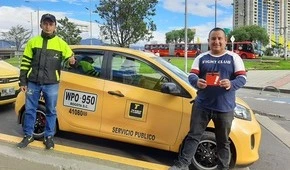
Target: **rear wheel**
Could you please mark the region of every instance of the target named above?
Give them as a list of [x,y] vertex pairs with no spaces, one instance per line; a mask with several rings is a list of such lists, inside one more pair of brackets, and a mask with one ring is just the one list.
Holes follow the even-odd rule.
[[[34,129],[33,136],[35,139],[40,139],[44,137],[44,134],[46,122],[46,109],[44,105],[43,104],[39,104],[39,105],[36,111],[36,120],[34,125]],[[22,117],[21,123],[22,121],[22,126],[24,126],[24,122],[25,112]],[[57,128],[55,125],[55,134],[56,132]]]

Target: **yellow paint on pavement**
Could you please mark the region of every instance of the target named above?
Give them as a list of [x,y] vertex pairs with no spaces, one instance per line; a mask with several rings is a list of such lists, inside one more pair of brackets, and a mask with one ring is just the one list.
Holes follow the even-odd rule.
[[[106,154],[98,152],[82,149],[67,146],[61,145],[56,144],[54,150],[59,152],[68,153],[76,155],[90,157],[113,162],[127,165],[132,166],[139,167],[147,169],[156,170],[166,170],[170,167],[164,165],[137,160],[114,155]],[[22,138],[14,136],[3,134],[0,133],[0,140],[8,142],[19,143],[22,139]],[[37,141],[37,140],[29,144],[29,146],[40,148],[44,148],[42,141]]]

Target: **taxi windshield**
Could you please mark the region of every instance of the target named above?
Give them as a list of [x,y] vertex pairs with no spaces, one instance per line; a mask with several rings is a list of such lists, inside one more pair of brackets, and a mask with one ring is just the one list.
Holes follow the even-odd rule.
[[154,59],[161,64],[171,71],[173,73],[183,80],[187,83],[190,84],[188,80],[188,75],[190,74],[183,72],[185,71],[183,71],[176,66],[175,66],[169,62],[164,59],[160,57],[155,57]]

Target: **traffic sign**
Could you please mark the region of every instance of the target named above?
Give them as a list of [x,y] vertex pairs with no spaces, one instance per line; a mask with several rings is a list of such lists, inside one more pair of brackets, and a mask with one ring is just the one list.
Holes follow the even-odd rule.
[[233,42],[235,41],[235,40],[234,36],[232,35],[230,39],[232,43]]

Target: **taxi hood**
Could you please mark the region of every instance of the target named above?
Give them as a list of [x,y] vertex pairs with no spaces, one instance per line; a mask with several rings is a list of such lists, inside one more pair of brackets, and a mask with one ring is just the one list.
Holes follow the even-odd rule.
[[0,60],[0,76],[18,76],[19,74],[19,68],[16,67],[2,60]]

